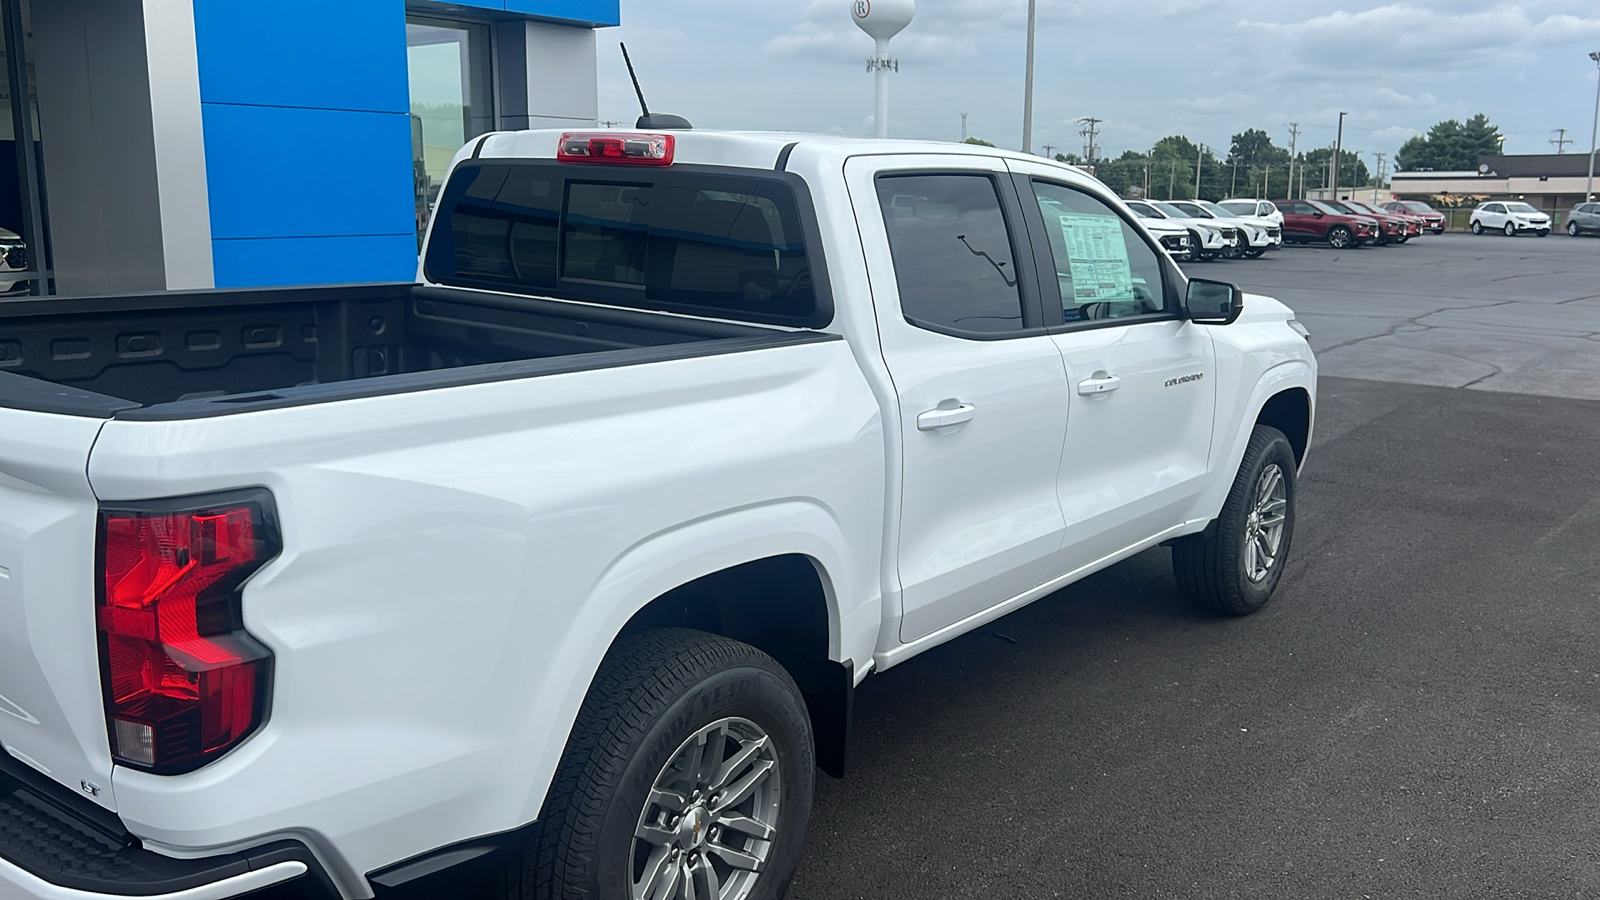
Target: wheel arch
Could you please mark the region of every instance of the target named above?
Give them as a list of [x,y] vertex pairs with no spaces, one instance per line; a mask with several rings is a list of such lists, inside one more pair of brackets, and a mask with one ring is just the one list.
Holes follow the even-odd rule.
[[1269,397],[1262,406],[1255,419],[1255,424],[1273,427],[1285,434],[1293,449],[1297,464],[1303,464],[1309,449],[1312,419],[1312,401],[1310,393],[1305,387],[1286,387]]

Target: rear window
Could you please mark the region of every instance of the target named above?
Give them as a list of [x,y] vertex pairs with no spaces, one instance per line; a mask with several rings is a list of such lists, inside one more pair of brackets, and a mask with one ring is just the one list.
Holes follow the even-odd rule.
[[764,323],[819,327],[831,321],[831,310],[804,228],[805,191],[794,176],[686,170],[608,172],[598,167],[546,162],[464,164],[456,169],[441,199],[424,267],[430,280],[441,284],[492,289]]

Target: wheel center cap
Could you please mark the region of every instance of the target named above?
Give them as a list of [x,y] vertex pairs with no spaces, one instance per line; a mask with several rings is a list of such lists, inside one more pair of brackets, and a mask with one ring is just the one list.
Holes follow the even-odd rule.
[[710,813],[705,807],[701,806],[692,810],[683,817],[678,829],[678,840],[685,848],[696,849],[704,843],[711,817]]

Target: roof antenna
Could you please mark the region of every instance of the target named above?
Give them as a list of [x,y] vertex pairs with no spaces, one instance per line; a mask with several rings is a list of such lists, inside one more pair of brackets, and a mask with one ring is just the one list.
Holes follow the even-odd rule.
[[642,116],[636,121],[636,128],[643,130],[691,130],[692,126],[689,121],[679,116],[668,114],[652,114],[649,110],[629,54],[624,43],[621,48],[630,76],[641,106]]

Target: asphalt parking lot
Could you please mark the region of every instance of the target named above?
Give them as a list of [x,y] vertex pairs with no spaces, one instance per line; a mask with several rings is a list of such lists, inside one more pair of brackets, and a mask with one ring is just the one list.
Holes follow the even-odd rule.
[[1328,375],[1505,392],[1600,399],[1600,238],[1549,237],[1453,234],[1416,238],[1404,245],[1337,251],[1326,247],[1290,246],[1255,260],[1187,265],[1189,275],[1237,282],[1248,291],[1274,296],[1294,308],[1311,331],[1323,373]]
[[[1588,898],[1600,896],[1600,449],[1600,398],[1600,372],[1600,241],[1442,236],[1396,247],[1341,251],[1292,247],[1258,261],[1213,264],[1190,270],[1285,299],[1311,328],[1324,365],[1317,438],[1303,486],[1293,557],[1274,604],[1250,619],[1223,621],[1191,611],[1176,593],[1166,549],[1151,551],[865,682],[858,696],[849,778],[821,779],[806,853],[790,900],[948,900],[971,898]],[[439,885],[429,897],[469,896]]]
[[1441,235],[1403,246],[1344,251],[1291,247],[1262,259],[1190,268],[1287,301],[1312,331],[1324,371],[1316,444],[1303,487],[1293,560],[1273,605],[1249,620],[1219,621],[1191,612],[1176,594],[1166,549],[1152,551],[866,682],[859,695],[851,777],[822,783],[806,859],[790,897],[795,900],[971,898],[1589,898],[1600,896],[1600,431],[1600,401],[1600,385],[1600,241]]

